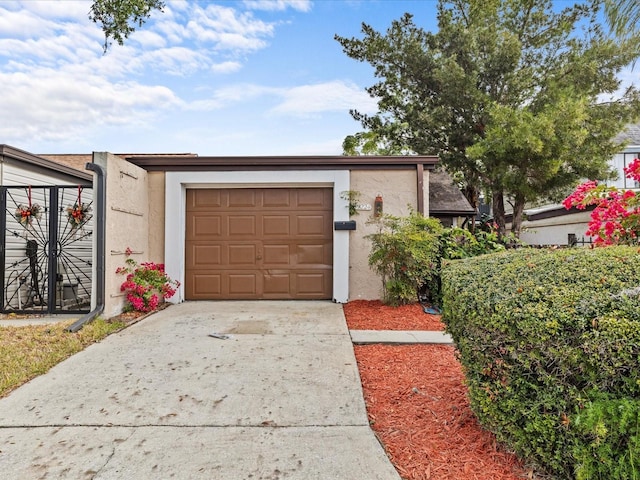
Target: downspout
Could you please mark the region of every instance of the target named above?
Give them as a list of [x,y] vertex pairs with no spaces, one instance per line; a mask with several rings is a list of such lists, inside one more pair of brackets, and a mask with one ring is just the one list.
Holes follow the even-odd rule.
[[425,216],[429,216],[427,211],[425,212],[424,184],[424,165],[420,163],[416,164],[417,184],[417,212]]
[[95,289],[96,299],[96,307],[66,329],[70,332],[76,332],[82,328],[84,324],[90,322],[103,312],[104,308],[105,280],[105,241],[106,219],[106,172],[100,165],[93,163],[86,163],[85,169],[94,171],[96,179],[95,191],[96,217],[96,225],[95,229],[96,235],[96,285]]

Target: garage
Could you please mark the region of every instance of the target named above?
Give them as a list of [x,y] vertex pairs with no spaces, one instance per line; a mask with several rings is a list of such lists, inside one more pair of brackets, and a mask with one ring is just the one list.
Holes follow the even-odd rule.
[[192,188],[186,190],[185,275],[185,300],[244,299],[331,299],[333,290],[333,188],[303,187],[299,188]]

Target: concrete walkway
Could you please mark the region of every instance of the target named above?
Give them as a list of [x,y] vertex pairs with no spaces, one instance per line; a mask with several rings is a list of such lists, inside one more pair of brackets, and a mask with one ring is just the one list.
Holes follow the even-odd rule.
[[392,331],[386,330],[382,331],[378,330],[351,330],[350,335],[354,344],[454,344],[453,340],[450,335],[439,331]]
[[357,366],[341,306],[330,302],[260,302],[189,302],[167,308],[69,358],[0,401],[0,476],[4,479],[240,479],[396,480],[400,479],[368,425]]

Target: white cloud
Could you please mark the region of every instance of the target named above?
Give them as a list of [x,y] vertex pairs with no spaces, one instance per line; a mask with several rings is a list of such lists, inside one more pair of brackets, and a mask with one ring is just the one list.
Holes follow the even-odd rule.
[[13,11],[0,7],[0,36],[4,37],[9,36],[16,38],[29,38],[37,34],[50,34],[54,30],[55,24],[47,21],[31,13],[25,14],[23,12]]
[[309,0],[245,0],[243,3],[250,9],[272,11],[283,11],[289,8],[304,12],[310,11],[312,7],[312,2]]
[[213,111],[228,107],[232,105],[265,103],[275,105],[267,112],[272,115],[299,117],[308,117],[328,112],[346,112],[350,109],[356,109],[364,113],[372,113],[378,110],[376,100],[370,97],[363,89],[352,83],[337,80],[318,84],[297,86],[288,88],[263,86],[255,84],[237,84],[219,88],[208,98],[194,101],[189,104],[187,108],[191,110],[206,111]]
[[232,61],[227,61],[216,64],[213,64],[210,68],[213,73],[220,74],[224,74],[233,73],[240,70],[242,68],[242,64],[240,62]]
[[298,116],[306,116],[323,112],[336,111],[346,111],[353,108],[363,112],[375,112],[377,108],[376,100],[371,98],[363,89],[350,82],[345,82],[337,81],[294,87],[283,92],[284,101],[271,110],[272,113]]
[[156,32],[151,31],[143,28],[135,32],[135,36],[130,40],[137,42],[141,48],[146,49],[153,49],[162,48],[167,45],[167,39],[162,35]]
[[[59,20],[64,19],[69,20],[88,21],[88,16],[92,2],[92,0],[61,1],[41,0],[28,0],[28,9],[36,14],[40,17],[53,20]],[[17,5],[25,4],[23,2],[9,2],[10,4]]]
[[198,51],[184,47],[171,47],[142,53],[138,58],[139,62],[141,68],[152,68],[166,74],[181,76],[187,76],[208,68],[211,64],[211,59],[206,55]]
[[189,104],[187,108],[191,110],[202,111],[209,111],[216,110],[227,107],[231,105],[251,102],[261,97],[270,96],[279,96],[280,89],[251,84],[237,84],[217,89],[209,98],[195,101]]
[[262,38],[272,36],[274,31],[274,25],[254,18],[252,14],[239,12],[236,9],[210,3],[206,8],[195,7],[191,14],[191,18],[186,29],[189,35],[197,41],[206,44],[211,44],[216,50],[254,51],[265,47],[266,43]]
[[62,140],[80,137],[90,130],[107,126],[120,125],[138,125],[152,119],[166,109],[179,106],[181,102],[168,88],[160,86],[144,85],[133,82],[124,82],[112,83],[100,77],[90,77],[82,79],[48,69],[42,69],[28,73],[0,73],[0,82],[3,86],[4,107],[0,112],[0,137],[9,143],[26,144],[33,142],[35,136],[40,141]]

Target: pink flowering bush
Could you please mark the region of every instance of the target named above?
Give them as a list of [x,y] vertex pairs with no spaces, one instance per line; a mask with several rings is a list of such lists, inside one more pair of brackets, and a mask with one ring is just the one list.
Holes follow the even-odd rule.
[[[574,192],[563,201],[563,205],[568,209],[572,207],[583,210],[588,206],[595,205],[586,234],[595,238],[596,245],[605,245],[624,244],[633,245],[638,244],[640,229],[640,199],[633,190],[623,190],[599,184],[595,181],[588,181],[578,186]],[[635,159],[624,169],[626,177],[640,182],[640,159]]]
[[177,280],[171,280],[164,270],[164,265],[151,262],[138,264],[135,260],[127,258],[125,267],[118,267],[115,273],[127,276],[126,279],[121,285],[120,290],[126,293],[126,297],[129,304],[127,309],[143,312],[149,312],[157,309],[160,302],[173,296],[180,284]]

